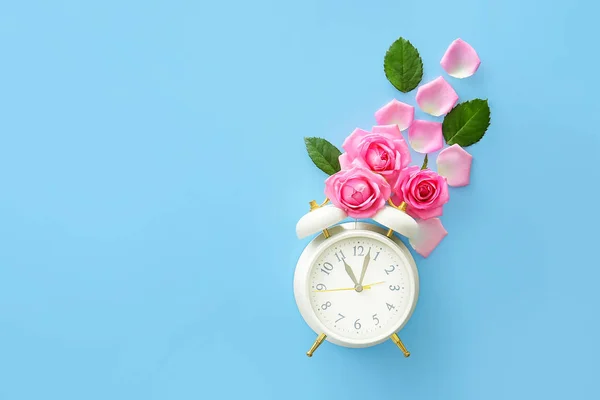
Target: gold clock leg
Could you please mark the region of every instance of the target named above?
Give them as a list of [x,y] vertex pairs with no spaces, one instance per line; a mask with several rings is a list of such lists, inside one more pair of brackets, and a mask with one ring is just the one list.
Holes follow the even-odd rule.
[[[391,206],[404,212],[406,212],[407,206],[407,205],[404,201],[398,206],[394,205],[394,204],[391,200],[392,199],[388,200],[388,202]],[[392,237],[394,232],[392,229],[388,229],[386,236],[390,238]]]
[[[315,200],[311,200],[309,203],[310,207],[310,211],[312,211],[325,205],[329,202],[329,199],[327,197],[324,202],[321,205],[317,204]],[[329,238],[331,236],[329,230],[327,229],[325,229],[322,231],[325,238]]]
[[326,338],[326,334],[322,333],[317,338],[310,349],[306,354],[308,357],[312,357],[313,354],[316,350],[322,343]]
[[399,337],[395,332],[391,337],[391,340],[400,348],[406,358],[410,356],[410,353],[406,348]]

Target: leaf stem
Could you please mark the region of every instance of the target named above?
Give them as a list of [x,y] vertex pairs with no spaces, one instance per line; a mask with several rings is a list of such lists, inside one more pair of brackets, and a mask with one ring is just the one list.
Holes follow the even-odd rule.
[[428,165],[428,154],[425,154],[425,156],[421,169],[422,170],[426,169]]

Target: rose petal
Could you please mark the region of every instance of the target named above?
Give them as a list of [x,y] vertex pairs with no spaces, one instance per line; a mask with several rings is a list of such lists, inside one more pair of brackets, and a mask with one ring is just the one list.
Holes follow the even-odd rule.
[[444,69],[450,76],[461,79],[472,76],[476,72],[479,67],[481,62],[478,55],[471,45],[459,38],[452,42],[443,56],[440,63]]
[[342,147],[348,154],[349,159],[353,159],[357,157],[356,150],[359,146],[359,144],[364,137],[370,134],[370,132],[364,130],[357,128],[347,137],[342,145]]
[[430,219],[417,221],[418,225],[418,230],[415,236],[410,239],[410,244],[417,253],[424,257],[428,257],[435,248],[447,234],[447,232],[443,226],[439,218],[434,218]]
[[438,174],[446,178],[448,185],[457,187],[469,185],[470,179],[470,173],[473,157],[458,144],[454,144],[440,152],[436,161]]
[[420,107],[423,111],[434,116],[440,116],[449,112],[458,101],[458,95],[447,81],[441,76],[432,81],[419,87],[416,96],[416,100]]
[[391,125],[396,124],[400,130],[405,130],[410,126],[414,118],[414,107],[408,104],[399,101],[394,99],[375,112],[375,118],[378,125]]
[[390,124],[388,125],[376,125],[372,127],[372,133],[382,133],[387,134],[394,138],[395,139],[400,139],[403,141],[404,139],[398,125],[394,124]]
[[351,167],[352,162],[350,161],[348,153],[342,153],[338,158],[340,164],[340,168],[343,170],[348,169]]
[[415,120],[410,127],[408,131],[408,140],[412,148],[419,153],[430,153],[438,151],[443,147],[444,143],[442,129],[442,124],[438,122]]

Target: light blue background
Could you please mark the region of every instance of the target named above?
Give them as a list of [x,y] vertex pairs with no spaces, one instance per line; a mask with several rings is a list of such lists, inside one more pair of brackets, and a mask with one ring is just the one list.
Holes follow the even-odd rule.
[[[1,400],[36,399],[380,399],[598,399],[598,305],[598,144],[598,5],[592,1],[457,0],[453,1],[104,1],[4,1],[0,14],[0,386]],[[295,225],[311,199],[322,200],[324,174],[311,164],[302,142],[305,135],[326,137],[339,146],[354,127],[370,128],[374,111],[394,97],[414,104],[414,93],[400,94],[386,81],[381,65],[388,46],[400,35],[414,42],[425,63],[424,83],[444,73],[438,63],[448,44],[459,36],[473,45],[483,60],[475,77],[461,81],[447,77],[464,101],[474,97],[489,98],[493,122],[484,140],[468,149],[474,156],[471,186],[453,189],[442,220],[450,234],[427,260],[416,256],[421,278],[421,295],[416,312],[401,336],[413,355],[406,360],[390,341],[370,349],[350,350],[325,343],[311,360],[304,355],[316,336],[302,320],[293,301],[292,280],[296,259],[308,241],[295,238]]]

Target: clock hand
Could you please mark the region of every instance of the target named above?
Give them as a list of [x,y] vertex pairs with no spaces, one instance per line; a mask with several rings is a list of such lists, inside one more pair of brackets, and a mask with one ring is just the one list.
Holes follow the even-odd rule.
[[365,274],[370,261],[370,247],[369,250],[363,261],[363,265],[359,282],[358,284],[361,286],[364,279]]
[[343,260],[345,266],[345,270],[352,280],[355,285],[358,286],[359,284],[355,276],[351,267],[347,264],[345,260]]
[[[351,288],[342,288],[323,290],[313,290],[313,292],[326,292],[345,291],[352,291],[356,289],[353,287]],[[382,282],[378,282],[363,286],[363,290],[369,290],[373,286],[385,283],[385,281],[380,281]]]
[[353,288],[339,288],[335,289],[321,290],[315,290],[312,292],[327,292],[344,291],[354,291],[355,289],[355,287],[351,287]]
[[365,289],[371,289],[371,287],[377,285],[385,283],[385,281],[380,281],[382,282],[378,282],[362,286],[364,290]]

